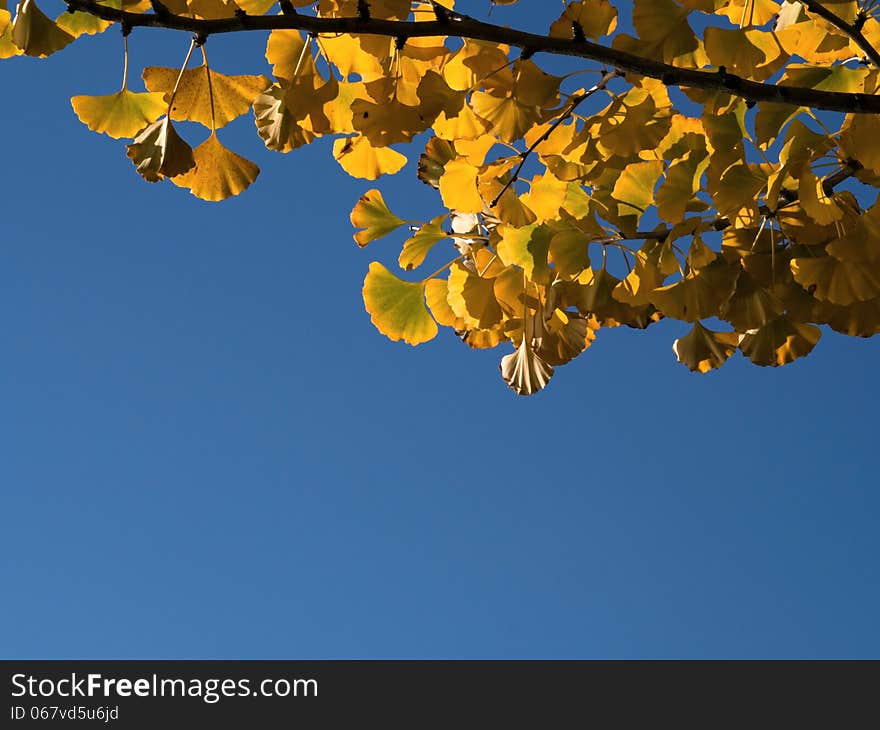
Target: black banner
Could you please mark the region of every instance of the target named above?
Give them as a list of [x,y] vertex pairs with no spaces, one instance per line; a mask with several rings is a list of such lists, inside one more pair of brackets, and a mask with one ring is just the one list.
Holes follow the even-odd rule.
[[727,662],[451,661],[3,661],[6,704],[0,723],[4,727],[104,726],[122,728],[229,727],[342,727],[417,728],[441,724],[454,727],[616,727],[665,721],[698,723],[747,722],[749,726],[800,721],[850,727],[877,727],[880,714],[880,662]]

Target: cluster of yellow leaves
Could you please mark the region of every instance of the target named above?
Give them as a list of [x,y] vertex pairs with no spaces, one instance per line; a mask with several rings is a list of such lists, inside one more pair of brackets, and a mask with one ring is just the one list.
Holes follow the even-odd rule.
[[[374,326],[389,338],[415,345],[436,338],[439,325],[451,328],[471,348],[513,347],[500,364],[502,378],[519,394],[542,390],[557,368],[587,350],[601,327],[645,328],[664,318],[687,322],[691,331],[674,342],[675,357],[697,373],[717,369],[738,351],[757,365],[782,366],[811,352],[825,325],[845,334],[868,337],[880,332],[880,206],[837,186],[846,179],[875,189],[880,183],[880,122],[873,116],[818,117],[807,109],[772,103],[749,104],[733,95],[688,88],[678,102],[661,80],[610,75],[587,89],[545,72],[535,60],[502,44],[442,37],[398,39],[372,35],[304,36],[295,30],[272,31],[265,50],[273,77],[221,74],[207,68],[146,68],[145,91],[73,97],[74,111],[89,128],[116,138],[131,138],[127,153],[145,180],[168,178],[204,200],[221,200],[247,189],[259,168],[221,145],[216,131],[252,109],[257,133],[269,149],[286,153],[324,136],[334,137],[331,153],[346,173],[368,181],[402,170],[408,160],[396,147],[427,135],[416,175],[439,194],[443,209],[428,222],[408,221],[392,213],[378,189],[364,194],[351,213],[359,247],[408,227],[397,264],[410,272],[436,257],[445,266],[417,281],[404,280],[379,263],[371,264],[362,292]],[[618,50],[682,67],[724,70],[746,79],[825,90],[877,94],[879,70],[857,61],[865,54],[855,38],[791,0],[635,0],[628,32],[610,0],[571,0],[548,16],[549,36],[605,42]],[[81,35],[103,31],[108,25],[82,13],[66,13],[53,22],[30,0],[21,1],[14,20],[0,4],[0,55],[49,55]],[[173,14],[210,19],[271,12],[271,0],[174,0],[165,3]],[[433,3],[404,0],[368,0],[370,17],[395,20],[434,20]],[[834,0],[823,5],[848,22],[858,16],[867,42],[880,44],[880,23],[853,0]],[[318,0],[315,12],[322,17],[356,17],[364,11],[358,0]],[[197,122],[211,132],[194,150],[179,135],[174,122]],[[103,0],[141,12],[148,0]],[[293,0],[300,13],[316,7],[315,0]]]

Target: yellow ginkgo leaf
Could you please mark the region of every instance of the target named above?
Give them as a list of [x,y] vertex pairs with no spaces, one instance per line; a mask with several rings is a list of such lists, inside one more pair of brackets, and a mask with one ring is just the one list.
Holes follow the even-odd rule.
[[[209,70],[206,66],[184,70],[171,111],[171,119],[198,122],[208,127],[221,128],[234,119],[248,111],[256,98],[272,84],[267,77],[260,75],[248,75],[230,76]],[[160,67],[147,67],[142,74],[148,91],[165,93],[168,99],[178,77],[179,69]],[[213,98],[213,126],[211,102]],[[210,72],[210,89],[208,74]]]
[[549,249],[550,256],[557,271],[564,276],[576,276],[590,266],[589,247],[589,238],[577,228],[569,228],[555,233],[550,240]]
[[75,96],[71,98],[72,107],[78,118],[92,130],[114,138],[133,137],[147,125],[153,122],[163,114],[167,107],[162,94],[151,92],[134,92],[124,89],[113,94],[105,96]]
[[487,329],[499,324],[502,318],[502,309],[495,296],[493,279],[480,277],[460,264],[456,264],[450,271],[447,283],[448,289],[448,303],[457,317],[463,320],[468,329]]
[[416,268],[422,264],[430,250],[440,241],[449,236],[440,226],[447,216],[443,215],[437,217],[427,224],[421,226],[415,234],[405,242],[399,257],[399,264],[402,269],[409,270]]
[[350,220],[354,227],[361,229],[354,234],[354,238],[358,245],[362,247],[375,240],[389,234],[406,222],[392,213],[385,202],[380,190],[373,189],[361,196],[351,213]]
[[173,184],[190,189],[194,196],[207,201],[220,201],[239,194],[252,184],[259,174],[259,167],[253,163],[229,150],[221,144],[214,132],[192,151],[196,166],[184,174],[172,178]]
[[127,155],[136,166],[137,172],[150,182],[155,182],[165,177],[172,177],[183,174],[194,167],[195,162],[192,148],[178,136],[169,118],[166,116],[144,128],[127,148]]
[[236,5],[246,12],[249,15],[259,16],[260,15],[265,15],[278,0],[236,0]]
[[61,29],[39,9],[34,0],[24,0],[20,3],[12,28],[12,39],[15,44],[25,55],[41,57],[45,57],[65,47],[74,40],[73,36]]
[[785,365],[809,354],[814,348],[821,336],[821,330],[813,325],[793,321],[784,315],[770,322],[759,329],[751,331],[742,336],[739,345],[740,350],[756,365],[776,367]]
[[286,90],[276,85],[257,97],[253,103],[253,107],[258,134],[268,148],[278,152],[285,153],[309,143],[317,137],[314,133],[300,126],[289,110],[286,103]]
[[540,345],[537,349],[538,353],[547,364],[553,366],[558,366],[566,364],[590,347],[595,339],[599,324],[592,316],[588,318],[564,312],[556,308],[550,315],[546,322]]
[[528,226],[517,228],[505,225],[499,226],[497,230],[501,238],[496,247],[499,258],[505,265],[515,265],[522,268],[528,278],[536,282],[545,282],[549,276],[548,261],[552,232],[545,224],[533,224]]
[[700,322],[696,322],[689,334],[674,341],[672,348],[679,362],[686,365],[689,369],[695,372],[705,373],[722,366],[736,350],[739,338],[736,332],[726,333],[712,331],[704,327]]
[[463,320],[458,318],[448,303],[448,288],[447,279],[433,278],[426,282],[425,295],[427,305],[434,319],[441,325],[455,328],[457,330],[464,330],[466,326]]
[[828,225],[843,218],[843,211],[839,208],[834,199],[825,192],[823,181],[819,179],[806,165],[801,172],[798,189],[800,203],[807,215],[820,225]]
[[346,172],[353,177],[373,180],[385,174],[396,174],[406,165],[407,157],[390,148],[374,148],[365,137],[357,136],[338,139],[334,142],[333,151],[333,156]]
[[103,20],[89,13],[76,11],[78,12],[65,12],[58,16],[55,22],[58,27],[69,34],[75,39],[83,35],[92,35],[101,33],[111,26],[112,22]]
[[560,18],[551,25],[550,32],[551,37],[570,38],[577,37],[581,32],[585,38],[597,39],[613,32],[617,25],[617,9],[607,0],[577,0],[568,4]]
[[363,295],[365,306],[373,324],[383,334],[393,341],[403,341],[414,346],[433,339],[438,334],[438,328],[427,309],[425,301],[425,282],[408,282],[398,279],[381,264],[377,262],[372,262],[364,282]]
[[612,192],[612,197],[621,204],[619,208],[619,214],[623,217],[633,219],[633,226],[637,225],[642,215],[654,201],[654,188],[663,170],[663,161],[647,161],[629,165],[622,171],[614,185]]
[[818,299],[844,306],[860,301],[866,301],[880,295],[880,271],[874,262],[858,261],[843,261],[831,256],[793,258],[789,264],[795,280],[811,294]]
[[443,173],[439,180],[439,186],[444,205],[451,210],[455,210],[464,213],[481,213],[486,206],[479,192],[477,178],[479,169],[463,158],[457,158],[446,163]]
[[[295,30],[275,30],[270,33],[267,41],[266,52],[266,59],[273,67],[272,72],[275,77],[282,80],[289,81],[293,79],[299,66],[299,76],[311,76],[315,73],[314,60],[311,54],[306,50],[303,56],[303,51],[306,41],[302,34]],[[249,0],[253,2],[258,0]]]
[[22,53],[21,49],[16,46],[12,39],[12,28],[11,15],[6,8],[5,0],[0,1],[0,59],[4,59],[16,56]]

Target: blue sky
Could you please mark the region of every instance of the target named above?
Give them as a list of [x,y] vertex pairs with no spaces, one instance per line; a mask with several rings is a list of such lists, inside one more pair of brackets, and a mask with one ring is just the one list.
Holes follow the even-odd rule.
[[[387,341],[372,328],[359,291],[370,260],[394,261],[393,241],[358,251],[347,216],[353,204],[373,184],[348,178],[321,143],[285,156],[266,151],[245,116],[220,137],[262,167],[261,179],[238,200],[207,204],[168,184],[147,185],[134,172],[121,143],[88,132],[69,109],[73,93],[110,93],[118,87],[121,59],[119,34],[112,31],[43,62],[19,59],[0,63],[4,100],[2,197],[0,411],[0,651],[4,658],[247,658],[878,657],[880,598],[875,394],[880,342],[850,339],[828,331],[811,357],[783,369],[759,369],[737,356],[719,372],[699,377],[675,362],[670,345],[683,328],[664,322],[648,331],[603,331],[591,351],[559,371],[547,391],[527,400],[514,396],[496,372],[503,351],[472,353],[448,332],[418,349]],[[414,178],[414,165],[379,185],[393,208],[407,217],[436,216],[440,201]],[[212,38],[211,61],[220,72],[264,72],[260,38]],[[178,63],[188,39],[141,30],[132,37],[133,67]],[[519,20],[547,18],[528,2]]]

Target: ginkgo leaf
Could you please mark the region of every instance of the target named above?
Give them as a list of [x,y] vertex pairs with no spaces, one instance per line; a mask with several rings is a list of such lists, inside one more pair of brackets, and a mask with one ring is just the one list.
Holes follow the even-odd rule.
[[779,317],[760,328],[749,332],[742,336],[739,345],[740,350],[756,365],[776,367],[785,365],[809,354],[814,348],[821,336],[821,330],[814,325],[792,321],[787,317]]
[[672,164],[667,171],[665,180],[658,189],[656,195],[657,212],[660,217],[668,222],[675,223],[682,221],[695,194],[700,188],[701,178],[709,163],[709,159],[705,151],[698,151],[688,155]]
[[567,5],[562,15],[551,25],[550,36],[564,38],[576,38],[581,32],[585,38],[597,39],[613,32],[617,25],[617,9],[607,0],[577,0]]
[[259,174],[259,167],[253,163],[231,151],[221,144],[214,132],[205,141],[192,150],[196,166],[184,174],[172,178],[172,182],[180,187],[189,188],[191,193],[202,200],[216,202],[239,194],[252,184]]
[[39,9],[34,0],[22,0],[18,8],[12,28],[12,39],[15,44],[26,55],[40,57],[45,57],[62,49],[74,40],[73,36],[61,29]]
[[351,212],[350,221],[355,228],[363,229],[356,232],[354,238],[358,245],[362,247],[372,241],[389,234],[406,222],[392,213],[385,202],[380,190],[373,189],[364,194],[359,200]]
[[564,365],[582,353],[591,346],[596,337],[596,332],[599,328],[598,322],[593,318],[588,318],[554,309],[545,323],[545,329],[542,335],[538,353],[546,364],[553,366]]
[[236,0],[236,5],[246,12],[249,15],[259,16],[265,14],[276,4],[277,0]]
[[621,215],[634,219],[631,225],[635,227],[643,214],[654,201],[654,188],[663,170],[663,161],[649,161],[628,165],[624,171],[619,175],[612,191],[612,197],[621,203]]
[[70,99],[74,111],[80,120],[93,131],[106,134],[114,138],[134,137],[138,132],[157,119],[166,111],[167,107],[162,94],[150,92],[133,92],[127,89],[105,96],[75,96]]
[[401,268],[408,271],[418,267],[423,263],[430,250],[440,241],[449,236],[441,227],[442,222],[447,218],[444,214],[433,219],[430,223],[420,226],[415,235],[405,241],[399,257],[399,264]]
[[426,308],[425,297],[425,282],[408,282],[400,280],[378,262],[372,262],[364,282],[363,295],[365,306],[373,324],[383,334],[393,341],[402,341],[414,346],[433,339],[438,333],[437,326]]
[[[274,30],[269,35],[265,52],[266,59],[272,66],[272,73],[278,79],[289,82],[293,79],[298,67],[300,75],[310,76],[315,73],[314,63],[312,55],[307,51],[303,54],[306,40],[300,32],[295,30]],[[262,0],[248,0],[252,2],[258,2]]]
[[722,307],[720,316],[726,321],[730,322],[736,330],[740,332],[759,328],[782,314],[782,305],[776,297],[759,285],[747,271],[743,270],[738,275],[734,289],[730,297]]
[[274,86],[264,93],[256,97],[253,103],[254,116],[258,134],[268,148],[278,152],[285,153],[309,143],[317,137],[314,133],[301,127],[289,111],[285,101],[287,92],[279,86]]
[[447,162],[439,179],[439,188],[444,205],[449,209],[469,213],[481,212],[486,206],[479,192],[477,185],[478,168],[461,157]]
[[543,360],[537,353],[525,336],[516,351],[503,357],[500,366],[502,378],[518,395],[531,395],[543,389],[548,383],[554,372],[554,368]]
[[727,333],[710,331],[699,322],[695,322],[691,331],[685,336],[674,341],[672,348],[677,360],[695,372],[705,373],[722,366],[737,349],[739,337],[735,332]]
[[480,277],[458,263],[451,268],[447,282],[448,290],[447,294],[448,302],[456,317],[462,319],[468,328],[487,329],[499,324],[502,318],[502,309],[495,296],[493,279]]
[[73,38],[77,38],[83,35],[93,35],[101,33],[111,26],[112,22],[103,20],[89,13],[76,11],[78,12],[65,12],[58,16],[55,22],[58,28],[70,34]]
[[833,198],[828,196],[825,191],[823,181],[817,178],[809,168],[805,167],[801,172],[798,188],[799,201],[805,212],[819,225],[828,225],[843,218],[843,212],[838,206]]
[[563,276],[576,276],[590,266],[589,247],[589,238],[581,231],[577,229],[569,229],[556,232],[552,235],[549,245],[549,253],[555,269]]
[[723,303],[728,300],[733,290],[734,283],[738,272],[720,260],[714,264],[699,271],[691,273],[681,281],[655,289],[649,296],[650,301],[667,316],[687,322],[695,322],[717,315]]
[[454,328],[458,330],[464,330],[466,325],[463,320],[458,318],[448,303],[448,290],[447,279],[432,278],[427,281],[425,287],[425,299],[431,314],[438,324]]
[[[210,128],[221,128],[234,119],[248,111],[256,98],[272,84],[267,77],[260,75],[248,75],[230,76],[210,70],[205,66],[184,70],[171,109],[171,119],[198,122]],[[167,101],[180,73],[179,69],[160,67],[147,67],[142,74],[148,91],[165,93]],[[208,76],[210,72],[210,87]]]
[[333,148],[333,156],[347,173],[353,177],[370,180],[374,180],[385,174],[395,174],[405,166],[407,158],[403,155],[390,148],[374,148],[367,139],[361,136],[354,136],[335,140]]
[[549,276],[548,259],[552,234],[550,228],[542,224],[534,224],[518,228],[504,225],[498,227],[498,232],[501,238],[496,247],[498,255],[502,262],[507,265],[515,265],[522,268],[528,278],[536,282],[544,282]]
[[790,263],[792,274],[797,282],[818,299],[826,300],[838,305],[849,305],[855,302],[872,299],[880,295],[880,268],[870,262],[844,261],[832,256],[818,256],[793,258]]
[[183,174],[194,167],[195,161],[192,148],[178,136],[169,118],[165,116],[149,125],[135,137],[132,143],[127,146],[127,155],[135,164],[137,172],[150,182],[155,182],[165,177],[172,177]]

